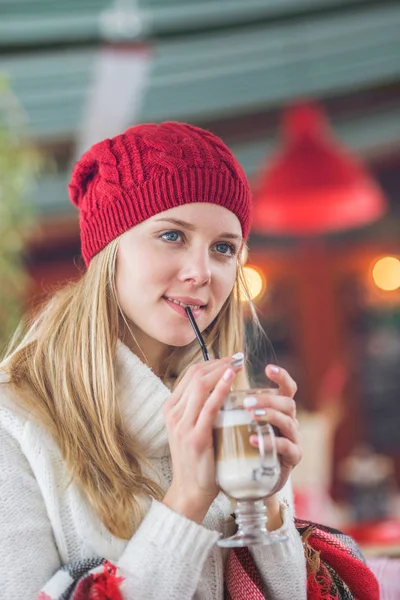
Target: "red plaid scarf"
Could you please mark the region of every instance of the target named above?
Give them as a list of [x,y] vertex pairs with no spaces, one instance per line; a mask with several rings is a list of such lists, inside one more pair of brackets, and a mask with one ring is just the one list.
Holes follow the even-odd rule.
[[[307,600],[379,600],[379,588],[377,580],[366,564],[358,548],[353,540],[339,531],[331,528],[300,520],[296,520],[296,527],[303,539],[307,561]],[[265,600],[262,582],[251,554],[248,548],[241,548],[229,553],[226,576],[226,589],[225,600]]]
[[[379,589],[377,580],[367,566],[355,542],[348,536],[335,529],[296,519],[296,527],[303,540],[307,562],[307,600],[379,600]],[[71,578],[66,587],[61,587],[57,593],[50,595],[43,590],[37,600],[124,600],[120,591],[120,583],[124,580],[118,574],[116,567],[101,559],[89,559],[66,565],[63,569]],[[225,591],[225,600],[269,600],[264,594],[262,581],[248,547],[231,550],[228,558]]]

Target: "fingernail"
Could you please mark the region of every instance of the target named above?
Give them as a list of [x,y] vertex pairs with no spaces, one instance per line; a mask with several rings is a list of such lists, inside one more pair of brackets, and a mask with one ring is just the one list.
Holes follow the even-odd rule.
[[257,398],[250,396],[251,397],[246,397],[243,401],[243,406],[246,408],[250,408],[255,406],[259,403],[258,402]]
[[259,409],[255,409],[253,412],[254,416],[258,417],[259,416],[265,416],[266,414],[266,410],[261,408]]
[[269,365],[270,370],[274,373],[277,374],[279,373],[279,367],[273,365]]
[[239,359],[235,360],[231,363],[233,367],[238,367],[243,365],[244,363],[244,359],[242,358],[243,359]]
[[231,370],[233,369],[227,369],[224,373],[222,377],[223,380],[225,381],[229,381],[233,378],[234,374],[235,373]]
[[235,360],[241,359],[242,361],[244,358],[244,353],[242,352],[238,352],[231,356]]

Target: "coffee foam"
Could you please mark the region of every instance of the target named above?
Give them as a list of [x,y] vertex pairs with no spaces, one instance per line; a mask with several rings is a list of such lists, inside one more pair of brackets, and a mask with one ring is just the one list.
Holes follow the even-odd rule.
[[214,424],[214,428],[218,428],[235,426],[240,425],[249,425],[252,421],[249,411],[242,409],[236,409],[234,410],[219,411],[216,419]]

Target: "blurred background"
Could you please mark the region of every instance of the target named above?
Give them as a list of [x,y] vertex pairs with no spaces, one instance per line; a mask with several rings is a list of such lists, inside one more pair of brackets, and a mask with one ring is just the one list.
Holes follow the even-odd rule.
[[[344,528],[357,538],[368,556],[400,555],[400,7],[400,2],[385,0],[57,0],[0,0],[0,342],[3,349],[22,312],[34,307],[57,286],[82,274],[77,213],[68,200],[67,187],[72,164],[90,145],[139,122],[186,121],[213,131],[228,144],[246,171],[255,193],[255,218],[246,261],[257,311],[280,364],[288,369],[299,385],[297,398],[306,454],[294,477],[298,515]],[[267,343],[254,356],[253,373],[254,383],[262,383],[262,365],[273,356]]]

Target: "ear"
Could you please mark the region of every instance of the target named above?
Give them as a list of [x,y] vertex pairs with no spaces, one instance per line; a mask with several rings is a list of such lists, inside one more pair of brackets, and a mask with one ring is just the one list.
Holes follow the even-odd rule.
[[79,208],[81,207],[89,185],[97,175],[99,168],[98,161],[91,158],[90,156],[86,155],[80,159],[80,160],[75,166],[72,172],[71,181],[68,187],[70,200],[73,204]]

